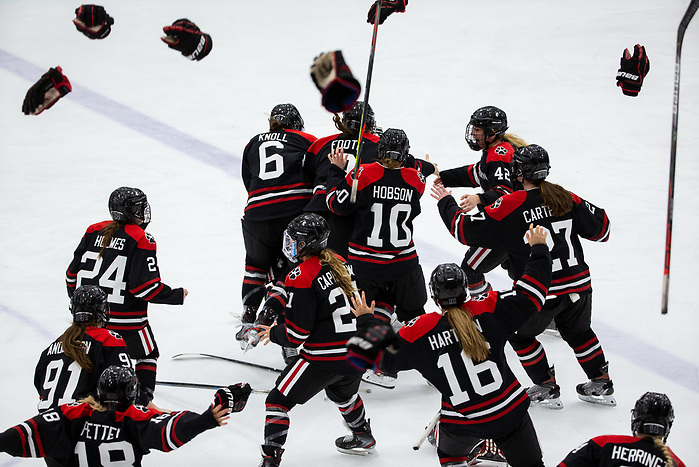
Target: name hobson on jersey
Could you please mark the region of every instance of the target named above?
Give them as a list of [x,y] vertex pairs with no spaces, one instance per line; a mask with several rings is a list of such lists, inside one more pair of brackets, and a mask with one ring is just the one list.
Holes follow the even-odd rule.
[[393,200],[411,202],[413,197],[414,191],[410,190],[406,188],[398,187],[376,185],[373,188],[373,198],[379,198],[389,200]]

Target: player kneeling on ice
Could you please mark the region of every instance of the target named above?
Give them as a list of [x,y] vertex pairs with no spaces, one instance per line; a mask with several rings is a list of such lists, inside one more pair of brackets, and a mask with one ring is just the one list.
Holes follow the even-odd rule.
[[290,360],[265,401],[266,413],[261,467],[280,466],[290,422],[289,412],[297,405],[305,403],[322,390],[337,406],[352,434],[336,439],[337,450],[350,454],[366,454],[376,446],[368,421],[365,417],[364,403],[358,393],[362,374],[346,361],[346,343],[357,331],[358,327],[368,322],[371,316],[355,318],[350,307],[349,299],[356,291],[349,267],[344,260],[327,248],[329,229],[326,219],[316,214],[304,213],[292,220],[284,233],[284,253],[291,262],[301,262],[288,275],[285,282],[288,299],[283,320],[272,327],[260,325],[260,339],[266,346],[270,341],[283,346],[303,347],[298,356]]
[[631,428],[634,436],[612,435],[605,435],[592,438],[579,447],[570,452],[562,462],[557,465],[560,467],[580,467],[617,466],[640,467],[653,466],[684,467],[685,465],[665,444],[674,420],[674,411],[668,396],[662,393],[648,392],[637,400],[631,414]]
[[[442,394],[442,405],[438,434],[438,454],[443,465],[448,461],[450,467],[466,467],[478,454],[482,439],[493,439],[511,466],[543,466],[542,453],[533,424],[528,413],[529,399],[507,363],[504,348],[508,337],[542,308],[551,279],[552,261],[546,242],[546,232],[541,228],[530,225],[528,239],[531,252],[523,274],[512,290],[505,292],[490,292],[467,300],[465,274],[458,265],[451,263],[439,265],[432,273],[429,285],[432,297],[443,312],[422,315],[407,324],[395,335],[390,326],[376,321],[361,329],[348,343],[348,360],[360,368],[377,368],[382,371],[397,371],[416,369]],[[369,306],[364,296],[352,300],[354,313],[359,317],[373,314],[373,302]]]
[[241,411],[251,391],[249,384],[237,384],[227,388],[235,400],[229,400],[217,393],[214,404],[202,414],[185,411],[165,413],[134,404],[138,391],[139,384],[135,372],[130,367],[110,366],[101,374],[97,388],[97,401],[91,396],[78,402],[64,405],[44,412],[0,434],[0,451],[16,457],[47,457],[70,460],[65,464],[69,466],[110,465],[112,460],[121,459],[120,465],[140,466],[142,458],[152,449],[169,452],[181,446],[208,429],[227,424],[229,411]]

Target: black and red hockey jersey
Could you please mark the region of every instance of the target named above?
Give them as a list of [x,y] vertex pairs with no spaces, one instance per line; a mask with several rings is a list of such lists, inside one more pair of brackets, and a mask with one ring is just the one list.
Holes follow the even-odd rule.
[[[654,442],[647,438],[641,438],[625,435],[606,435],[593,438],[571,452],[566,457],[557,467],[666,467],[666,460],[661,449],[655,446]],[[667,448],[674,462],[674,467],[684,467],[685,465],[671,450]]]
[[553,260],[553,278],[548,294],[557,296],[573,293],[591,293],[591,278],[589,268],[585,262],[583,249],[580,241],[581,237],[592,241],[603,242],[608,240],[610,232],[610,222],[604,210],[573,194],[574,205],[571,211],[562,217],[553,216],[550,209],[543,204],[539,188],[525,191],[521,190],[500,198],[480,212],[470,215],[460,210],[453,197],[447,196],[438,202],[438,206],[442,219],[454,237],[463,244],[493,248],[500,248],[506,250],[510,261],[509,275],[515,279],[521,276],[530,248],[525,238],[530,223],[545,227],[549,232],[547,240]]
[[114,232],[111,243],[99,257],[104,236],[101,232],[111,221],[105,221],[92,225],[88,228],[74,253],[74,257],[67,270],[66,281],[69,297],[80,285],[97,285],[107,293],[110,310],[110,316],[106,328],[118,331],[140,330],[148,323],[147,308],[149,302],[176,305],[182,304],[184,300],[184,292],[182,288],[172,289],[161,281],[156,254],[156,242],[152,235],[136,224],[127,224]]
[[[329,212],[326,202],[327,186],[327,179],[331,164],[328,158],[331,151],[342,148],[344,153],[355,157],[349,157],[345,172],[353,171],[356,161],[358,138],[339,133],[324,138],[320,138],[310,146],[306,159],[306,165],[315,172],[313,191],[313,197],[303,211],[310,212]],[[378,146],[379,136],[365,132],[363,140],[360,164],[366,164],[377,161],[378,156]]]
[[[370,320],[369,316],[357,318],[351,311],[349,300],[335,280],[329,268],[321,264],[319,257],[313,256],[295,267],[288,275],[285,282],[285,287],[288,299],[284,315],[284,322],[276,325],[271,329],[270,336],[271,341],[283,346],[303,347],[300,351],[301,357],[311,362],[316,363],[342,374],[357,373],[356,369],[347,363],[345,359],[347,353],[346,342],[357,332],[358,324]],[[346,263],[345,266],[351,274],[351,269]]]
[[301,212],[312,196],[313,175],[309,169],[304,167],[306,152],[316,138],[310,134],[295,130],[288,129],[263,133],[252,138],[244,150],[242,160],[242,178],[249,197],[243,214],[246,220],[261,221],[289,216]]
[[483,150],[481,159],[476,163],[453,169],[449,169],[440,171],[440,178],[445,187],[479,187],[484,190],[479,195],[484,206],[490,205],[499,197],[513,192],[513,181],[511,175],[511,164],[514,150],[510,142],[501,142],[492,147]]
[[507,363],[504,348],[508,338],[543,306],[551,278],[551,258],[545,245],[535,245],[531,250],[531,257],[522,276],[511,291],[482,294],[465,302],[462,307],[470,312],[490,347],[490,353],[486,361],[478,362],[466,356],[462,350],[457,337],[446,316],[436,313],[422,315],[402,327],[399,332],[399,344],[397,353],[384,352],[380,365],[383,371],[393,372],[402,370],[415,369],[442,393],[441,422],[476,437],[495,438],[511,432],[520,422],[529,405],[529,398]]
[[390,170],[377,162],[361,166],[358,171],[357,199],[355,203],[350,202],[352,174],[345,175],[343,170],[333,165],[329,173],[328,186],[332,186],[327,196],[327,205],[333,213],[341,215],[355,215],[354,229],[350,237],[348,260],[357,275],[369,279],[382,279],[388,277],[400,277],[410,272],[419,264],[417,251],[413,239],[413,221],[421,212],[420,199],[425,189],[425,176],[418,170],[406,167]]
[[9,429],[0,434],[0,451],[16,457],[48,457],[68,460],[66,467],[109,465],[140,466],[142,458],[152,449],[169,452],[180,447],[202,432],[218,425],[211,411],[207,410],[201,415],[187,411],[164,413],[141,406],[132,405],[123,412],[108,411],[99,412],[86,403],[73,403],[51,409]]
[[96,395],[97,382],[104,369],[112,365],[132,367],[132,364],[124,340],[115,332],[102,328],[86,327],[83,342],[87,355],[93,364],[93,368],[91,372],[81,368],[79,364],[65,354],[59,338],[43,351],[35,370],[34,384],[39,396],[38,410],[42,411],[75,401],[91,394]]

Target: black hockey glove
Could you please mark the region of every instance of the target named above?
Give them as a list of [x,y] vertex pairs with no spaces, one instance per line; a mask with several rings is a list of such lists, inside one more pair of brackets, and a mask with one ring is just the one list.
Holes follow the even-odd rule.
[[351,108],[357,100],[360,94],[361,88],[359,83],[352,74],[350,68],[345,62],[341,51],[330,52],[324,53],[316,57],[310,71],[311,76],[316,86],[321,92],[322,96],[321,103],[327,110],[334,113],[342,112]]
[[372,369],[376,371],[384,351],[387,349],[392,352],[398,351],[398,342],[397,337],[391,326],[386,324],[375,324],[360,328],[354,336],[348,340],[347,345],[348,350],[347,359],[353,366],[361,370]]
[[171,48],[180,51],[187,59],[200,61],[208,55],[212,49],[213,45],[212,39],[210,35],[202,32],[196,24],[187,19],[179,19],[170,26],[163,27],[166,36],[160,38]]
[[67,77],[63,75],[61,67],[57,66],[56,68],[50,68],[28,91],[23,101],[22,110],[25,115],[38,115],[55,104],[61,97],[72,91],[72,87]]
[[95,5],[82,5],[75,10],[76,17],[73,22],[77,30],[86,36],[91,39],[104,39],[111,33],[111,27],[114,23],[114,19],[107,14],[103,6]]
[[[387,17],[396,12],[405,12],[409,0],[382,0],[381,10],[379,16],[379,24],[383,24]],[[367,17],[367,23],[374,24],[376,17],[376,11],[378,4],[377,0],[370,8]]]
[[219,405],[226,409],[230,409],[231,412],[239,412],[243,410],[252,391],[252,389],[248,383],[238,383],[217,390],[214,397],[214,406]]
[[617,86],[621,87],[623,94],[628,96],[637,97],[641,89],[645,77],[650,69],[650,63],[646,53],[645,47],[638,44],[634,45],[634,53],[632,57],[627,47],[624,51],[620,63],[620,67],[616,76]]

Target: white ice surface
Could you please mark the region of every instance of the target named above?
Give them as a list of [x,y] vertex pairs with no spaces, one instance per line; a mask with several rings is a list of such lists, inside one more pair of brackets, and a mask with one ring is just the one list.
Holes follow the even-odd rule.
[[[237,323],[228,312],[239,312],[244,250],[239,222],[246,196],[240,177],[240,155],[250,137],[265,130],[267,114],[276,103],[293,102],[304,116],[307,131],[320,137],[336,131],[309,76],[309,65],[319,52],[341,49],[354,74],[364,85],[372,31],[365,19],[369,1],[125,1],[103,3],[116,22],[108,39],[93,42],[77,32],[71,22],[77,3],[60,0],[1,0],[0,7],[0,211],[0,430],[35,415],[36,394],[31,380],[38,355],[69,323],[63,273],[86,226],[107,218],[107,195],[119,185],[139,186],[147,193],[154,212],[150,230],[158,241],[158,256],[164,282],[191,291],[184,307],[152,305],[149,314],[160,348],[159,379],[227,384],[247,380],[256,388],[272,388],[273,373],[217,361],[173,361],[171,355],[182,352],[211,352],[280,366],[280,351],[271,345],[243,355],[233,337]],[[552,159],[551,179],[607,210],[612,223],[612,238],[605,244],[585,243],[595,291],[593,324],[608,357],[619,407],[592,406],[576,399],[574,386],[585,379],[570,349],[557,338],[542,338],[561,385],[565,410],[530,409],[549,465],[554,465],[582,441],[602,433],[629,433],[629,411],[637,398],[647,390],[667,392],[678,415],[668,443],[687,465],[699,465],[699,391],[696,290],[699,161],[693,154],[699,144],[699,19],[689,25],[683,51],[669,315],[660,315],[677,26],[688,5],[687,0],[625,0],[607,1],[497,0],[486,2],[412,0],[406,13],[392,16],[379,30],[370,100],[380,126],[404,128],[416,156],[427,154],[444,169],[475,162],[480,155],[469,150],[462,136],[470,113],[482,105],[496,105],[506,110],[512,132],[547,149]],[[346,433],[336,408],[321,396],[294,410],[283,465],[390,466],[438,465],[436,454],[428,444],[416,452],[410,448],[438,408],[439,396],[414,372],[401,373],[396,390],[375,390],[363,398],[378,442],[376,456],[361,459],[336,452],[333,439]],[[147,455],[144,465],[257,465],[264,420],[264,396],[254,394],[244,412],[234,415],[228,426],[205,433],[175,453]],[[414,234],[426,276],[438,262],[460,261],[465,248],[448,235],[439,218],[434,200],[426,194]],[[214,37],[213,52],[201,62],[190,62],[158,40],[163,26],[186,16]],[[58,64],[70,79],[75,90],[37,118],[21,114],[24,93],[49,68]],[[652,67],[638,99],[623,96],[614,81],[622,50],[639,42],[646,46]],[[155,400],[162,408],[204,410],[214,391],[160,387]],[[0,465],[43,465],[41,460],[15,459],[0,453]],[[504,273],[498,270],[489,277],[499,289],[510,286]],[[511,365],[526,386],[529,382],[511,351]]]

